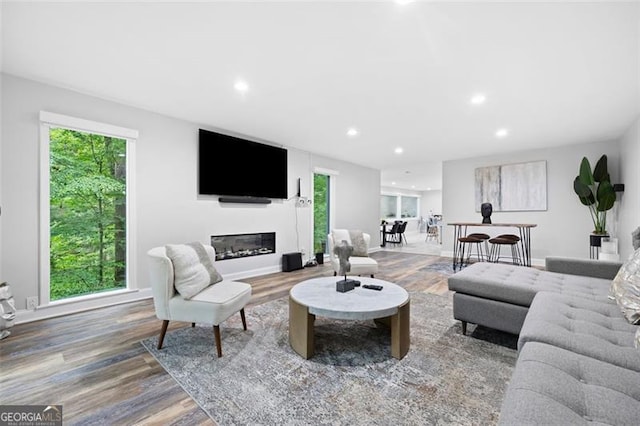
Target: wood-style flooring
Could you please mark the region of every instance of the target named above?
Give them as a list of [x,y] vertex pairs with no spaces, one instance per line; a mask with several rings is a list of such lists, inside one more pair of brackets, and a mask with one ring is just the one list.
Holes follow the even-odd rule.
[[[156,318],[151,299],[45,320],[17,325],[11,329],[11,336],[0,341],[0,405],[39,404],[62,404],[64,424],[130,425],[135,424],[215,424],[142,346],[139,342],[160,332],[161,321]],[[385,251],[379,251],[371,254],[379,263],[381,269],[375,277],[399,284],[411,292],[448,293],[447,276],[423,269],[428,264],[451,260],[435,256]],[[241,280],[252,285],[252,300],[246,308],[248,327],[251,328],[250,314],[251,306],[287,296],[291,287],[299,282],[313,277],[334,275],[330,267],[326,264],[286,273],[277,273]],[[185,323],[171,322],[169,330],[189,325]],[[224,322],[221,327],[224,351]],[[215,345],[212,331],[211,344]]]

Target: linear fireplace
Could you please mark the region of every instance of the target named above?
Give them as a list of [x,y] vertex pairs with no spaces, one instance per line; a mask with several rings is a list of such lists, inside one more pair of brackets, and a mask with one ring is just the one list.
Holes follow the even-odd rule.
[[270,232],[266,233],[239,234],[223,235],[217,235],[211,236],[211,244],[214,248],[216,253],[216,260],[224,260],[275,253],[275,232]]

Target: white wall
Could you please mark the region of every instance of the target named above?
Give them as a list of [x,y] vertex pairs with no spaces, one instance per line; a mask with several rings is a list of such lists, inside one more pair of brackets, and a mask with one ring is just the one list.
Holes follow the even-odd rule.
[[638,118],[630,127],[622,138],[620,143],[621,157],[621,166],[620,183],[625,183],[625,189],[623,193],[618,193],[619,205],[619,250],[621,260],[626,260],[633,251],[633,247],[631,241],[631,232],[640,226],[640,118]]
[[[170,243],[196,241],[208,243],[211,235],[276,231],[276,254],[216,262],[217,269],[226,277],[241,277],[280,270],[282,253],[311,249],[312,208],[295,208],[295,200],[275,201],[271,205],[220,204],[215,196],[197,196],[197,161],[198,125],[71,91],[7,75],[0,74],[2,81],[2,152],[0,176],[2,199],[0,262],[1,279],[11,283],[17,307],[25,308],[25,297],[38,295],[39,243],[38,236],[39,114],[42,110],[138,130],[139,138],[136,143],[136,245],[133,249],[137,267],[133,282],[138,288],[148,288],[146,252],[152,247]],[[336,194],[335,225],[341,227],[356,227],[370,233],[374,239],[378,239],[379,171],[353,164],[321,157],[289,148],[289,194],[292,198],[297,190],[297,178],[302,177],[309,189],[313,166],[321,166],[338,171]]]
[[[371,248],[377,248],[380,243],[379,227],[380,181],[380,170],[372,169],[320,156],[312,156],[311,163],[312,169],[318,168],[338,171],[338,175],[330,176],[335,182],[334,193],[332,194],[335,211],[331,222],[334,228],[358,229],[371,235]],[[309,245],[309,249],[313,248]]]
[[[3,113],[2,115],[4,101],[3,92],[3,80],[0,73],[0,165],[4,164],[3,163],[2,148],[3,144],[2,142],[4,138]],[[3,238],[2,225],[2,210],[4,206],[3,201],[3,189],[2,180],[3,174],[0,169],[0,242],[1,242]],[[0,243],[0,283],[2,283],[4,279],[3,270],[3,261],[2,244]],[[0,53],[0,65],[1,67],[2,57]],[[0,15],[1,13],[2,7],[0,4]],[[0,17],[0,27],[1,25],[1,15]]]
[[[495,223],[533,223],[538,225],[531,232],[532,260],[539,265],[547,255],[589,258],[589,234],[594,229],[588,209],[580,203],[573,190],[573,181],[578,172],[580,161],[584,155],[588,158],[593,167],[602,154],[607,154],[609,170],[613,183],[619,182],[620,170],[620,141],[601,142],[527,151],[477,158],[443,162],[443,212],[446,222],[481,222],[481,214],[475,211],[474,184],[474,170],[478,167],[542,160],[547,160],[547,185],[548,207],[547,211],[535,212],[493,212],[491,219]],[[444,230],[443,247],[447,250],[452,251],[453,228],[447,225]],[[638,208],[619,205],[619,214],[634,214],[638,217]],[[626,223],[618,226],[619,234],[631,232]],[[504,231],[504,229],[483,228],[483,232],[491,229],[493,235]]]
[[442,214],[442,190],[431,190],[422,192],[421,205],[421,215],[425,218],[429,216],[430,212],[434,214]]

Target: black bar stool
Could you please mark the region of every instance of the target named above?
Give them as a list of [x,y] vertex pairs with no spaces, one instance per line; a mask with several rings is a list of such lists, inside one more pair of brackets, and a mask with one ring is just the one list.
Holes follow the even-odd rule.
[[[482,247],[484,240],[480,238],[475,237],[468,235],[469,236],[458,237],[458,249],[457,251],[460,256],[459,259],[459,264],[461,268],[466,264],[468,265],[470,261],[474,244],[476,248],[476,257],[479,261],[483,261],[485,258]],[[464,256],[466,251],[466,257]]]
[[489,258],[489,254],[490,252],[489,248],[488,241],[491,237],[488,234],[484,233],[472,233],[467,235],[467,237],[470,237],[477,238],[483,241],[484,249],[484,255],[483,260],[488,262]]
[[507,256],[501,256],[501,248],[508,245],[511,249],[511,260],[514,265],[522,265],[522,259],[518,245],[520,241],[520,237],[512,234],[503,234],[488,240],[491,245],[491,250],[489,256],[490,261],[497,263],[501,257],[504,258]]

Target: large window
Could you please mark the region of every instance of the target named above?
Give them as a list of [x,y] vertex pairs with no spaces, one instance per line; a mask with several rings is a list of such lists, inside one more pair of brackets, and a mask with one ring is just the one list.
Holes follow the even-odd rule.
[[314,253],[325,253],[327,248],[326,243],[327,236],[329,232],[330,220],[330,176],[318,173],[314,173],[314,188],[313,192],[314,196],[313,204],[314,216],[314,238],[313,242],[314,248]]
[[419,215],[419,198],[415,196],[401,195],[381,195],[380,204],[381,219],[386,220],[391,220],[417,218]]
[[43,222],[43,260],[49,260],[41,277],[41,303],[126,289],[129,264],[128,260],[129,208],[128,198],[129,177],[128,168],[131,139],[105,132],[98,123],[93,123],[95,130],[91,130],[91,122],[43,113],[44,117],[53,118],[50,123],[43,123],[43,154],[47,159],[47,166],[43,173],[43,188],[42,200],[48,217]]
[[400,212],[401,218],[416,218],[418,215],[418,198],[416,197],[400,196]]

